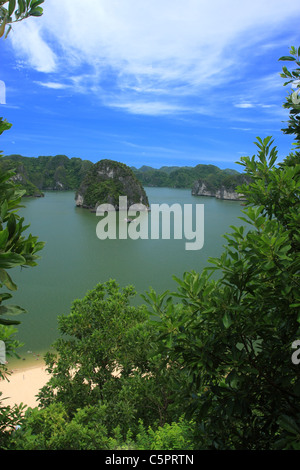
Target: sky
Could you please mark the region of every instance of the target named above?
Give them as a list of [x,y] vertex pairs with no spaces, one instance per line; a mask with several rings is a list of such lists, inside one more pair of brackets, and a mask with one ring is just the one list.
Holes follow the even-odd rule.
[[278,61],[281,56],[288,55],[291,46],[300,47],[300,5],[298,1],[286,3],[281,0],[110,0],[45,0],[43,16],[30,18],[14,25],[7,39],[0,39],[0,115],[14,125],[1,136],[0,147],[6,155],[19,154],[30,157],[45,155],[66,155],[70,158],[77,157],[95,162],[107,158],[140,168],[143,164],[158,168],[162,166],[194,166],[200,163],[243,170],[236,162],[243,156],[257,154],[255,139],[272,135],[278,150],[279,162],[291,151],[293,138],[282,133],[289,114],[282,106],[291,88],[283,86],[284,80],[280,75],[283,66],[292,64]]

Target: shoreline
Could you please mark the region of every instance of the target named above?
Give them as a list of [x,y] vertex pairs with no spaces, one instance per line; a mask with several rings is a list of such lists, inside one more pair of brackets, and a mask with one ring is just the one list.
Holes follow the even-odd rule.
[[46,384],[50,377],[49,373],[46,370],[46,366],[43,359],[39,359],[38,364],[34,363],[28,364],[23,363],[18,367],[14,364],[13,368],[8,365],[9,374],[5,380],[0,380],[0,392],[2,393],[0,400],[3,400],[3,406],[8,405],[13,406],[22,404],[27,406],[33,408],[38,406],[38,401],[36,396],[42,387]]

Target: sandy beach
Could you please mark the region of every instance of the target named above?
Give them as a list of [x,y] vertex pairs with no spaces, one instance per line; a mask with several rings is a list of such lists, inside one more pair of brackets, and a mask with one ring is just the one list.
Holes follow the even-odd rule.
[[42,361],[37,365],[31,365],[31,366],[13,369],[11,375],[7,377],[9,381],[5,380],[0,380],[0,391],[2,394],[1,399],[6,398],[2,404],[11,405],[24,403],[23,404],[29,407],[36,407],[38,403],[36,396],[41,388],[45,385],[49,378],[49,374],[47,373],[45,365]]

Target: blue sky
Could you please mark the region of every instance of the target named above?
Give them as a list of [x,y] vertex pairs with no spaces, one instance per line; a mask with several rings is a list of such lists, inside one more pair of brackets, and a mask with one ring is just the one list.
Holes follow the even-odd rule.
[[288,91],[279,75],[284,64],[277,59],[289,53],[290,46],[300,47],[300,5],[296,2],[287,3],[277,0],[211,0],[45,0],[43,17],[31,18],[16,24],[6,40],[0,39],[0,78],[5,84],[5,103],[0,104],[0,115],[13,124],[12,129],[2,135],[0,146],[4,153],[31,156],[63,154],[97,162],[105,157],[138,167],[148,165],[158,168],[164,165],[193,166],[199,163],[211,163],[223,168],[242,169],[235,163],[242,156],[256,154],[255,137],[273,136],[279,152],[279,161],[289,153],[293,139],[281,132],[288,115],[282,106]]

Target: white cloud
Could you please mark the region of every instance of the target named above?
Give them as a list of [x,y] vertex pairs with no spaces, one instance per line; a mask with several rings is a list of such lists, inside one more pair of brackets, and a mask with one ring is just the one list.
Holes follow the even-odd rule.
[[233,105],[238,108],[253,108],[254,106],[254,104],[250,103],[240,103]]
[[196,112],[191,108],[165,102],[137,101],[129,101],[124,103],[118,102],[110,102],[110,106],[121,109],[124,109],[133,114],[150,115],[165,115],[174,113],[179,114],[189,112]]
[[35,83],[44,87],[52,89],[63,89],[68,87],[68,85],[56,82],[49,82],[35,81]]
[[[247,61],[242,55],[242,51],[256,44],[264,38],[269,46],[274,43],[273,36],[288,19],[300,16],[300,7],[294,2],[287,9],[282,0],[246,0],[242,3],[238,0],[216,0],[212,3],[205,0],[150,0],[84,0],[47,0],[44,5],[44,15],[39,18],[33,18],[18,27],[11,36],[16,51],[21,51],[23,56],[27,56],[29,64],[37,70],[45,73],[56,72],[68,79],[78,92],[93,91],[102,97],[106,105],[117,106],[127,111],[151,115],[156,114],[180,112],[187,107],[184,98],[201,95],[202,100],[220,84],[226,85],[235,74],[242,74]],[[242,107],[251,107],[246,101],[235,106]]]
[[56,70],[56,55],[42,37],[38,25],[29,20],[33,20],[28,18],[27,22],[20,23],[9,36],[15,49],[18,54],[24,54],[24,56],[28,58],[29,65],[38,71],[48,73]]

